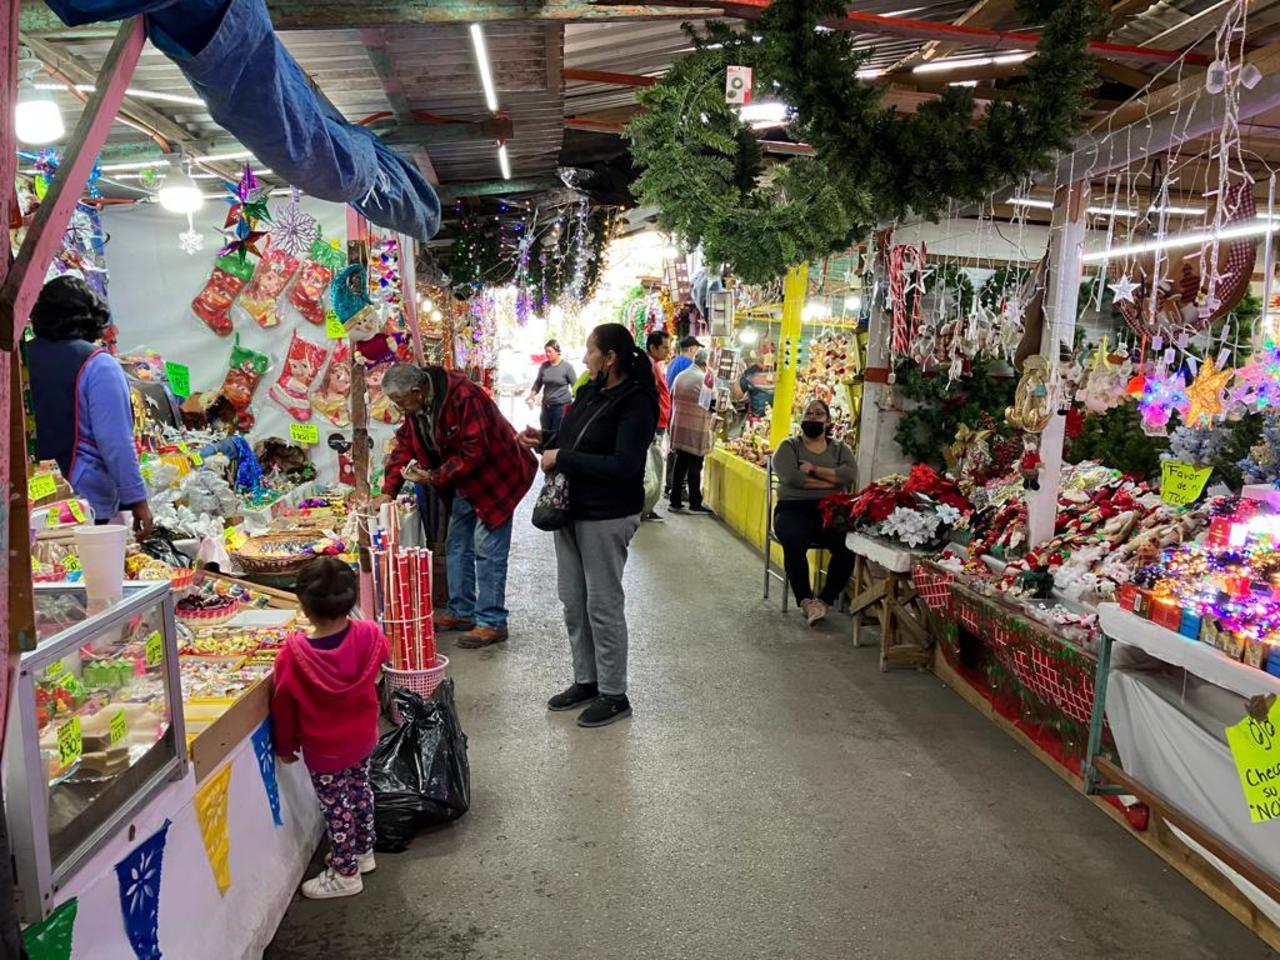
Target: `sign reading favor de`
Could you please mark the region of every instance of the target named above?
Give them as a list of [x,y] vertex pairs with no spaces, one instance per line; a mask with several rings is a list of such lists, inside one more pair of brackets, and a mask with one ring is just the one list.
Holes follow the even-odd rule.
[[1252,822],[1261,823],[1280,818],[1280,737],[1276,736],[1280,724],[1280,698],[1272,703],[1262,721],[1248,715],[1240,722],[1226,729],[1228,743],[1235,761]]
[[1186,506],[1195,502],[1201,495],[1212,471],[1211,465],[1202,467],[1175,461],[1163,461],[1162,468],[1161,497],[1164,501],[1174,506]]

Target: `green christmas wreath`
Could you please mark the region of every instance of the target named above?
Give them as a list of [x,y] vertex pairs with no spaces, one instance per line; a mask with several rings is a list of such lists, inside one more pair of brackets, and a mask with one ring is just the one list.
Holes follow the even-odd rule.
[[[1014,104],[997,102],[975,123],[973,91],[958,86],[904,118],[882,102],[886,87],[856,77],[867,55],[854,49],[849,33],[816,29],[821,21],[843,14],[843,0],[774,0],[755,29],[760,38],[714,23],[702,37],[691,32],[696,51],[676,63],[666,77],[637,95],[643,110],[627,127],[634,160],[643,170],[633,189],[641,201],[659,208],[659,224],[691,245],[702,244],[709,261],[729,263],[742,280],[759,283],[778,277],[790,267],[839,250],[877,224],[914,214],[936,218],[952,202],[978,201],[1001,186],[1048,166],[1055,152],[1068,148],[1086,107],[1095,69],[1085,45],[1101,21],[1094,0],[1024,0],[1024,14],[1044,23],[1043,35]],[[724,100],[725,68],[731,65],[751,66],[756,94],[783,100],[797,111],[790,131],[814,147],[815,155],[766,166],[758,141]]]

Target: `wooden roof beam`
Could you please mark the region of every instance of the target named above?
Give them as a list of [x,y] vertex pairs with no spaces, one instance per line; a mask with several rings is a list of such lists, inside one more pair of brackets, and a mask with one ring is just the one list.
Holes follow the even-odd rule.
[[[1017,0],[977,0],[953,23],[958,26],[985,27],[993,27],[1014,10]],[[919,50],[903,58],[887,72],[891,73],[904,70],[917,64],[947,57],[961,49],[961,45],[955,43],[930,40],[925,42]]]

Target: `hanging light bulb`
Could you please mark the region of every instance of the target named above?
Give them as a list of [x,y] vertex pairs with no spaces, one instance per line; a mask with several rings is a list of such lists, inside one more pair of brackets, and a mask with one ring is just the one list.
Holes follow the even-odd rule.
[[1205,84],[1207,92],[1213,95],[1221,94],[1226,87],[1228,68],[1224,61],[1215,59],[1207,68],[1205,76]]
[[51,91],[37,88],[33,77],[42,66],[41,61],[34,58],[26,48],[19,48],[19,71],[22,78],[19,83],[15,115],[15,136],[22,142],[33,145],[41,145],[54,142],[64,135],[65,129],[60,109]]
[[172,172],[167,175],[157,194],[157,198],[161,206],[169,211],[181,214],[188,214],[200,209],[204,203],[203,193],[190,174],[190,161],[180,155],[171,159]]

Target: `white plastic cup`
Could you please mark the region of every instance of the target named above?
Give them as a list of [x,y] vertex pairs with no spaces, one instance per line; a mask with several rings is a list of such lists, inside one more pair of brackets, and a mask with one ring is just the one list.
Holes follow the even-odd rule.
[[78,556],[81,563],[89,601],[111,601],[120,599],[123,594],[124,566],[128,528],[121,525],[91,525],[77,527],[73,533]]

